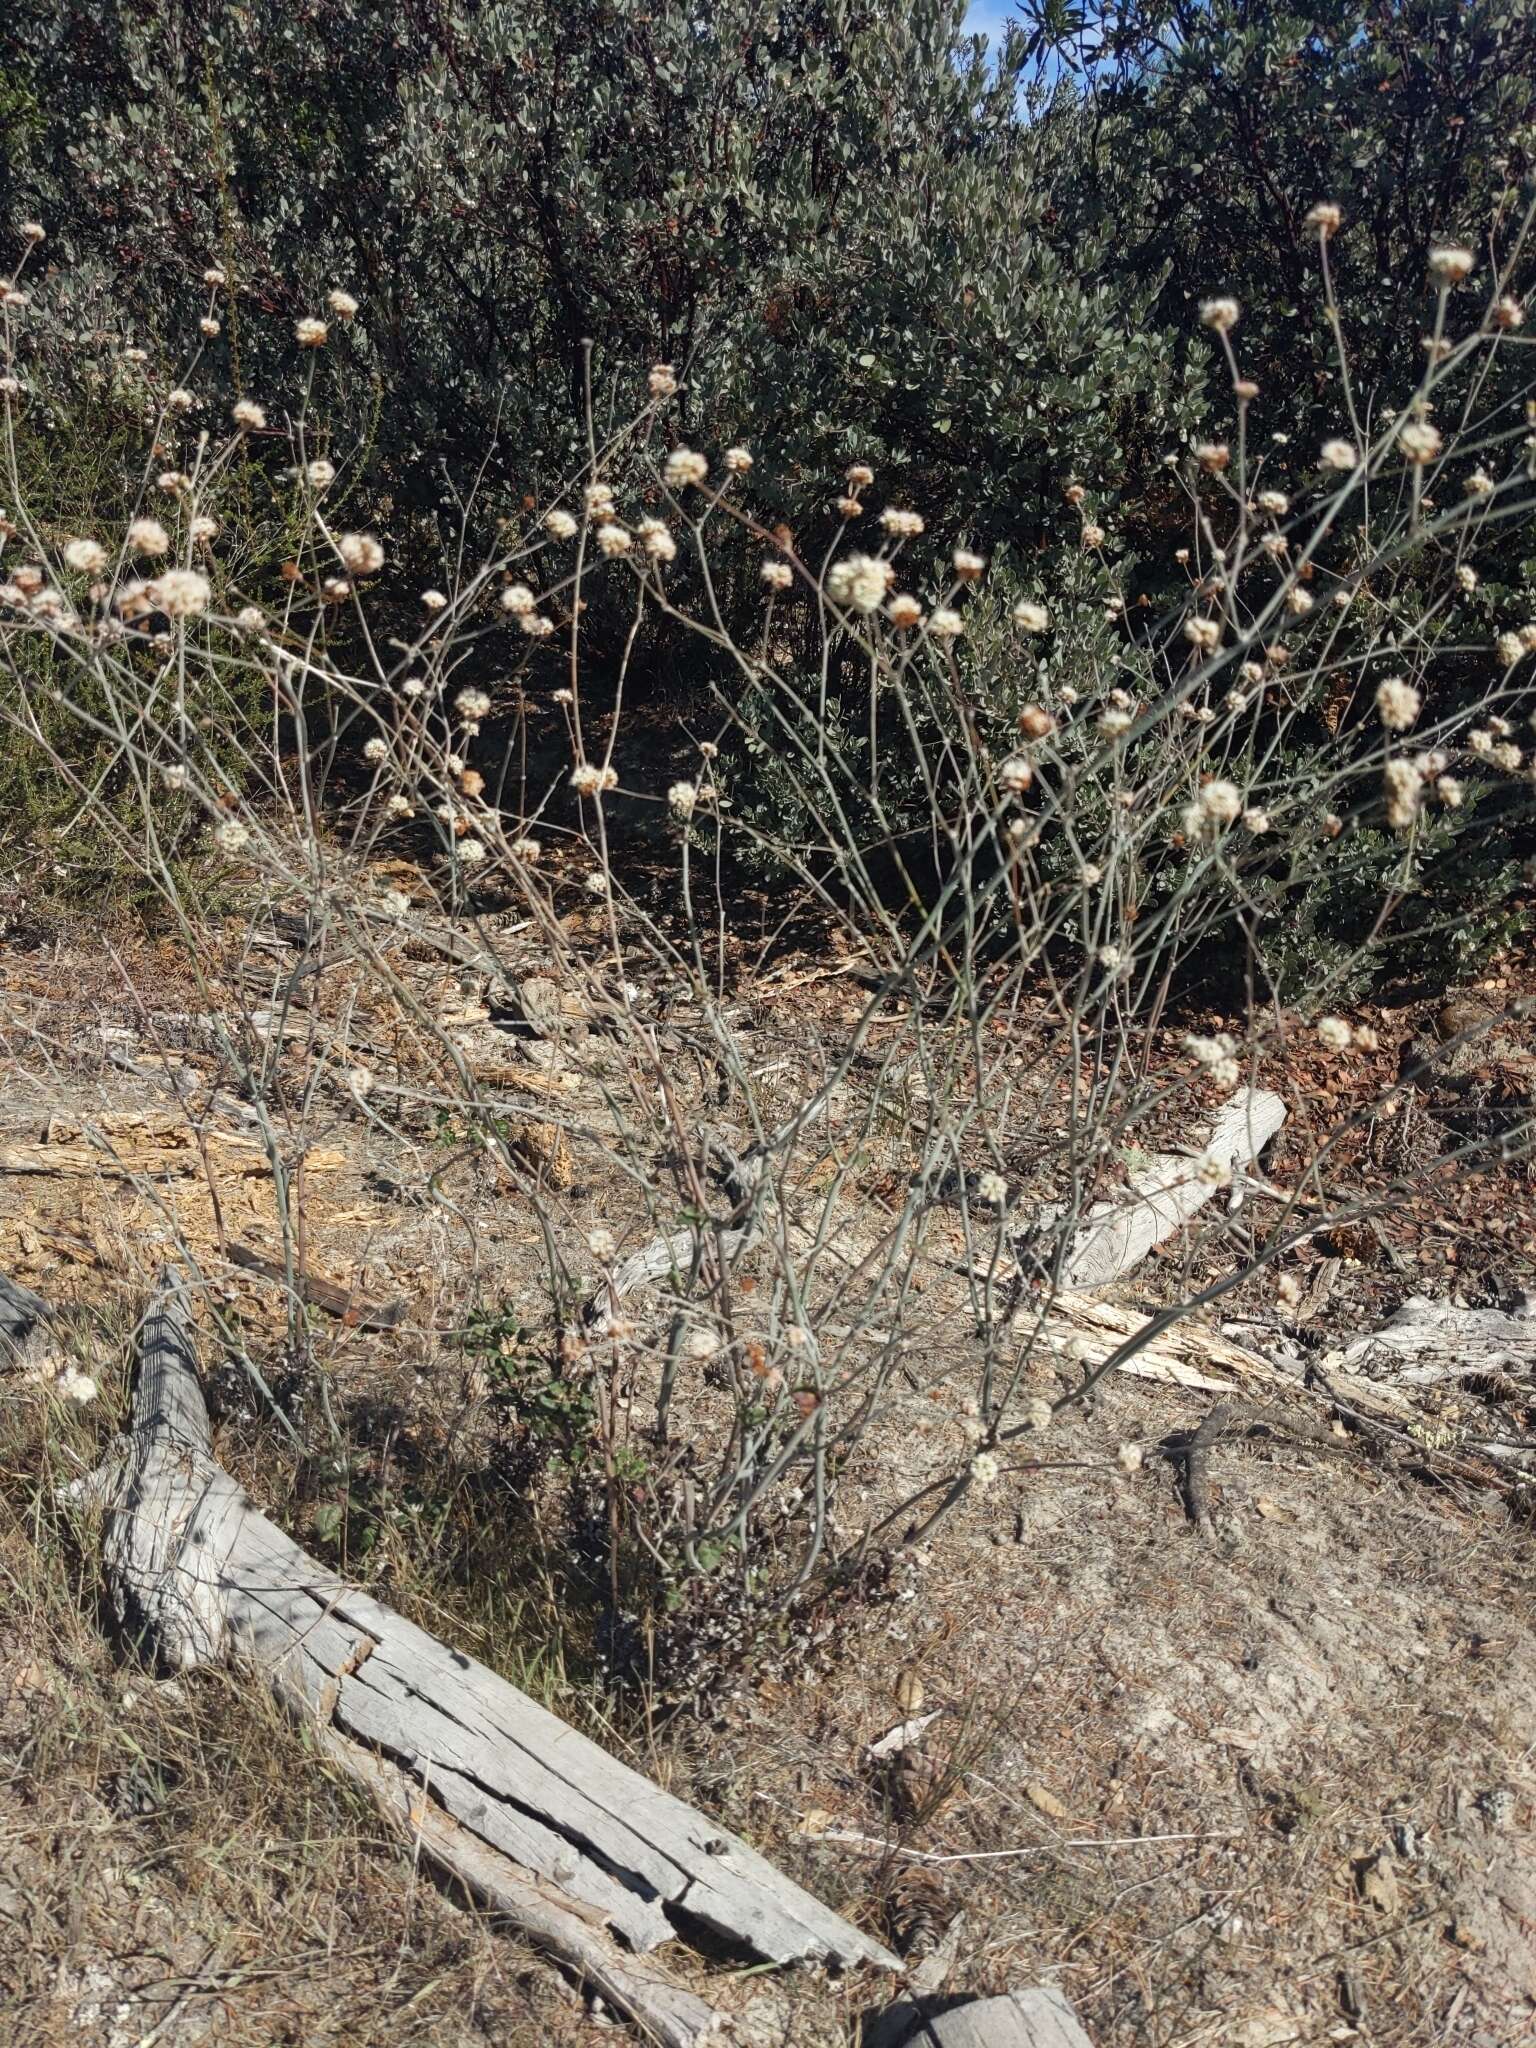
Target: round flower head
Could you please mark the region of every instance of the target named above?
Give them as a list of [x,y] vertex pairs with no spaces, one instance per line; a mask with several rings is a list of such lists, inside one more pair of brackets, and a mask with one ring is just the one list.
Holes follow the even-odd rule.
[[788,589],[793,581],[793,571],[788,564],[771,560],[763,563],[760,572],[761,581],[771,589]]
[[1207,816],[1219,823],[1232,823],[1240,817],[1243,809],[1241,795],[1236,786],[1229,781],[1217,779],[1207,783],[1200,793],[1200,806]]
[[359,308],[357,299],[344,290],[338,288],[331,290],[327,296],[327,304],[334,317],[343,322],[348,322],[355,318]]
[[1359,464],[1359,455],[1353,444],[1343,437],[1335,437],[1324,442],[1320,451],[1319,461],[1323,468],[1342,472],[1353,471]]
[[365,760],[374,765],[382,764],[389,756],[389,744],[383,737],[376,735],[367,740],[362,751]]
[[234,853],[243,849],[250,841],[250,831],[244,823],[236,819],[224,820],[216,829],[213,836],[220,849],[227,853]]
[[1238,301],[1232,297],[1215,297],[1202,302],[1200,306],[1200,318],[1203,324],[1218,332],[1229,332],[1238,322],[1241,310]]
[[1466,495],[1479,500],[1493,495],[1496,488],[1494,480],[1485,470],[1479,468],[1470,474],[1465,480],[1463,488]]
[[690,781],[679,781],[670,786],[668,793],[668,802],[672,811],[681,818],[686,819],[691,816],[696,806],[698,795],[696,786]]
[[467,837],[460,841],[457,847],[458,858],[466,866],[474,867],[483,863],[487,857],[485,845],[477,838]]
[[1316,1034],[1320,1042],[1327,1050],[1341,1052],[1348,1049],[1351,1042],[1351,1029],[1346,1021],[1333,1016],[1325,1016],[1316,1024]]
[[1219,620],[1203,617],[1192,617],[1186,621],[1183,629],[1185,637],[1193,648],[1202,652],[1215,651],[1221,644],[1221,626]]
[[615,789],[618,783],[617,772],[611,766],[601,767],[584,762],[578,764],[572,771],[570,779],[572,785],[580,794],[587,795]]
[[555,630],[554,622],[546,616],[535,612],[518,615],[518,624],[521,630],[530,637],[540,639],[552,635]]
[[178,386],[166,394],[166,405],[168,410],[178,413],[190,412],[197,403],[195,395],[188,389]]
[[664,399],[676,394],[678,384],[673,365],[669,363],[657,363],[652,366],[648,374],[648,390],[653,398]]
[[1470,250],[1456,245],[1439,245],[1429,249],[1428,266],[1431,276],[1440,284],[1447,287],[1460,284],[1469,277],[1475,265],[1475,258]]
[[1225,470],[1230,464],[1230,449],[1227,443],[1197,443],[1193,450],[1196,460],[1202,468],[1211,473],[1218,473]]
[[439,612],[447,607],[449,600],[445,593],[433,587],[422,591],[420,600],[424,609],[432,613]]
[[199,615],[207,609],[212,594],[206,577],[192,570],[172,569],[161,574],[155,581],[154,592],[159,608],[172,618],[187,618]]
[[627,554],[632,550],[633,537],[629,530],[616,521],[609,521],[599,527],[597,537],[598,549],[603,556],[611,558]]
[[220,322],[214,317],[209,314],[199,319],[199,331],[206,338],[211,340],[218,337],[222,330]]
[[1378,715],[1384,727],[1391,731],[1405,731],[1413,725],[1421,710],[1420,692],[1401,677],[1393,676],[1383,680],[1376,692],[1375,701]]
[[891,600],[886,609],[886,615],[894,626],[902,630],[914,628],[922,622],[923,610],[919,601],[909,593],[898,593]]
[[1106,536],[1102,526],[1093,522],[1083,524],[1080,537],[1082,546],[1088,550],[1095,550],[1103,546]]
[[316,458],[308,463],[305,474],[310,486],[318,491],[322,491],[335,481],[336,471],[334,465],[326,458]]
[[42,242],[45,238],[45,231],[42,225],[35,221],[26,221],[21,224],[19,231],[21,238],[28,243],[35,245]]
[[1492,318],[1495,326],[1506,331],[1514,330],[1523,326],[1526,317],[1524,305],[1512,296],[1504,295],[1499,298],[1492,309]]
[[326,322],[311,316],[306,316],[298,321],[295,326],[295,337],[301,347],[317,349],[325,345],[328,338],[328,328]]
[[107,568],[109,559],[105,548],[97,541],[87,538],[78,538],[68,542],[63,551],[63,558],[69,568],[80,574],[99,575]]
[[979,1176],[976,1183],[976,1192],[979,1199],[990,1206],[1001,1208],[1007,1205],[1008,1193],[1006,1179],[997,1171],[986,1171]]
[[578,523],[574,516],[564,509],[556,508],[546,514],[543,521],[544,529],[556,540],[568,540],[574,537],[578,529]]
[[1024,756],[1010,756],[1002,762],[998,770],[998,781],[1001,788],[1011,794],[1021,793],[1030,787],[1034,778],[1033,764]]
[[163,525],[151,518],[139,518],[128,527],[127,538],[129,547],[136,553],[154,555],[167,553],[170,545],[169,537]]
[[964,623],[959,613],[948,607],[936,607],[929,616],[928,627],[929,634],[940,639],[954,639],[964,633]]
[[1406,458],[1415,465],[1423,465],[1433,460],[1441,452],[1442,440],[1440,432],[1432,423],[1422,420],[1410,420],[1400,428],[1397,436],[1399,445]]
[[1273,517],[1284,517],[1290,509],[1290,502],[1287,495],[1277,490],[1266,490],[1259,493],[1256,501],[1260,509]]
[[227,281],[226,273],[220,268],[210,267],[203,272],[203,282],[214,289],[224,286]]
[[664,480],[674,490],[703,485],[708,473],[708,462],[702,454],[684,447],[678,447],[670,452],[664,466]]
[[1312,206],[1305,217],[1304,225],[1317,234],[1320,240],[1328,240],[1341,228],[1343,218],[1341,209],[1335,202],[1319,201]]
[[956,576],[960,581],[973,582],[979,580],[984,573],[986,566],[985,558],[973,551],[957,548],[953,555],[953,565]]
[[476,721],[488,716],[492,702],[486,692],[478,689],[464,689],[459,692],[455,699],[455,707],[461,717],[466,720]]
[[867,463],[857,462],[850,465],[845,472],[845,481],[853,491],[871,486],[875,479],[874,470]]
[[250,400],[240,400],[233,406],[231,415],[235,425],[243,431],[260,431],[267,426],[267,415],[260,405]]
[[747,473],[753,466],[754,457],[746,447],[738,445],[727,449],[723,458],[723,465],[728,472],[739,475]]
[[[827,593],[834,603],[869,613],[875,611],[884,600],[894,573],[890,564],[883,559],[862,554],[852,554],[832,566],[827,577]],[[764,578],[777,584],[778,578],[768,578],[767,569],[782,565],[784,584],[791,580],[787,565],[769,564],[764,567]]]
[[924,531],[924,523],[921,516],[912,511],[888,506],[880,515],[880,525],[891,535],[898,538],[915,538]]
[[337,542],[337,550],[343,562],[352,573],[359,575],[376,573],[383,565],[385,557],[383,547],[374,536],[354,533],[344,533]]
[[536,601],[533,592],[523,583],[513,583],[503,590],[500,601],[503,609],[510,613],[521,614],[532,612],[535,608]]
[[1048,630],[1050,622],[1049,614],[1045,606],[1030,600],[1021,600],[1013,607],[1012,616],[1014,624],[1026,632],[1034,634],[1042,633]]
[[584,505],[588,517],[596,523],[614,518],[614,500],[612,487],[602,482],[595,482],[586,487],[584,494]]

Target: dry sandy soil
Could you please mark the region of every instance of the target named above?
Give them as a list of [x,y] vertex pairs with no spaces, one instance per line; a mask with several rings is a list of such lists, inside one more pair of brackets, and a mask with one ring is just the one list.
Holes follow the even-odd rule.
[[[1529,1496],[1475,1467],[1343,1428],[1311,1441],[1268,1428],[1211,1454],[1209,1519],[1190,1521],[1174,1450],[1213,1396],[1117,1375],[962,1503],[926,1544],[901,1546],[813,1619],[804,1637],[689,1716],[604,1703],[569,1561],[527,1553],[530,1501],[514,1498],[485,1383],[443,1337],[486,1298],[538,1313],[537,1231],[485,1165],[450,1163],[441,1206],[402,1197],[452,1158],[427,1128],[401,1139],[335,1085],[311,1107],[307,1258],[367,1300],[406,1304],[393,1331],[317,1316],[312,1356],[292,1356],[281,1292],[222,1256],[236,1238],[272,1252],[272,1186],[228,1143],[209,1164],[177,1161],[175,1096],[122,1068],[120,1055],[174,1064],[207,1096],[217,1063],[123,1011],[118,962],[15,951],[2,957],[0,1147],[69,1148],[92,1120],[140,1171],[136,1181],[61,1170],[0,1174],[0,1267],[92,1312],[100,1402],[79,1410],[40,1385],[4,1383],[0,1797],[0,2031],[19,2047],[190,2048],[193,2043],[612,2041],[613,2027],[509,1936],[438,1896],[353,1796],[226,1678],[157,1682],[115,1656],[98,1627],[90,1539],[56,1489],[92,1459],[122,1411],[131,1316],[158,1262],[179,1238],[198,1252],[250,1354],[311,1420],[322,1389],[357,1442],[384,1534],[353,1568],[755,1841],[807,1886],[886,1935],[948,1992],[1048,1980],[1066,1990],[1098,2048],[1462,2043],[1504,2048],[1536,2037],[1536,1665]],[[1282,1332],[1270,1279],[1229,1296],[1220,1310],[1260,1350],[1273,1340],[1301,1365],[1376,1324],[1410,1291],[1490,1298],[1530,1282],[1532,1186],[1511,1166],[1363,1240],[1302,1246],[1291,1263],[1318,1298],[1306,1323]],[[892,1402],[845,1475],[839,1542],[963,1461],[975,1358],[964,1294],[936,1244]],[[849,2041],[880,1987],[716,1970],[710,1988],[754,2044]],[[317,1459],[296,1460],[238,1376],[223,1372],[223,1456],[305,1541],[338,1491]],[[444,1492],[486,1505],[507,1484],[504,1546],[482,1545],[473,1588],[432,1506]],[[1295,1105],[1289,1145],[1373,1074],[1314,1076],[1304,1060],[1275,1082]],[[614,1220],[615,1182],[549,1155],[548,1171],[570,1181],[570,1228]],[[867,1756],[921,1690],[929,1720],[906,1770]],[[337,1002],[329,1029],[376,1050],[389,1020]],[[1145,1309],[1179,1279],[1164,1260],[1120,1290]],[[1042,1358],[1030,1391],[1061,1392],[1067,1367]],[[1383,1033],[1383,1072],[1415,1024],[1406,1014]],[[167,968],[157,1001],[171,1015],[190,1000]],[[1528,1428],[1529,1386],[1506,1393],[1506,1415]],[[1364,1142],[1338,1170],[1369,1176]]]

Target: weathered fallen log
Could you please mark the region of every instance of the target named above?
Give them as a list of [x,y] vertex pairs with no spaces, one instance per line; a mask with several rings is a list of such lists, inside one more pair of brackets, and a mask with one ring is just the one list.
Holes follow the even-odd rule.
[[1343,1363],[1353,1372],[1389,1377],[1395,1385],[1428,1385],[1451,1379],[1464,1380],[1504,1376],[1525,1378],[1536,1372],[1536,1295],[1525,1294],[1511,1310],[1475,1309],[1418,1295],[1407,1297],[1382,1329],[1353,1341],[1342,1351]]
[[19,1357],[48,1319],[48,1310],[42,1299],[20,1284],[0,1273],[0,1361]]
[[866,2048],[1092,2048],[1067,1999],[1052,1987],[1031,1987],[979,2000],[936,1999],[895,2005],[882,2015],[866,2035]]
[[267,1519],[215,1459],[184,1295],[165,1277],[142,1324],[132,1430],[97,1482],[107,1513],[104,1562],[121,1623],[163,1665],[178,1670],[224,1661],[258,1677],[317,1730],[327,1753],[361,1780],[408,1829],[422,1851],[570,1965],[669,2048],[688,2048],[715,2024],[711,2009],[638,1953],[697,1926],[770,1961],[813,1960],[894,1967],[894,1957],[775,1870],[748,1845],[614,1759],[486,1667],[443,1644],[309,1558]]
[[1132,1271],[1155,1247],[1185,1227],[1235,1169],[1254,1161],[1283,1125],[1287,1113],[1281,1097],[1266,1089],[1243,1088],[1221,1109],[1206,1133],[1185,1152],[1158,1154],[1129,1178],[1128,1191],[1091,1208],[1062,1267],[1060,1285],[1078,1292],[1104,1286]]

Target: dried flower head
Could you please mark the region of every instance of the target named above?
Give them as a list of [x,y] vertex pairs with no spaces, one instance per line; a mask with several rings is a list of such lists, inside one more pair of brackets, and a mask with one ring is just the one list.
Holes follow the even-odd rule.
[[993,1169],[980,1174],[975,1184],[978,1199],[987,1205],[999,1208],[1006,1207],[1008,1199],[1008,1188],[1004,1176]]
[[1440,431],[1428,420],[1411,419],[1400,427],[1397,437],[1400,448],[1407,459],[1415,465],[1422,465],[1431,461],[1440,454],[1443,445]]
[[739,444],[727,449],[722,459],[724,468],[730,473],[743,476],[753,468],[754,459],[749,449]]
[[606,558],[615,558],[629,553],[633,546],[633,534],[615,519],[602,524],[597,531],[597,545],[600,553]]
[[251,835],[248,827],[239,819],[227,819],[216,827],[213,837],[220,849],[226,853],[237,853],[249,844]]
[[760,570],[760,576],[763,583],[772,589],[788,589],[793,581],[793,572],[788,564],[771,560],[763,563]]
[[474,688],[467,688],[460,691],[454,699],[455,707],[461,718],[470,721],[477,721],[486,717],[491,709],[491,699],[485,691]]
[[980,579],[985,572],[986,564],[984,557],[967,549],[957,548],[952,556],[955,573],[958,579],[965,582],[974,582]]
[[1047,607],[1037,602],[1025,599],[1020,601],[1013,607],[1012,614],[1013,623],[1023,631],[1034,634],[1046,632],[1051,624]]
[[1353,471],[1359,464],[1358,452],[1352,443],[1343,437],[1335,437],[1324,442],[1320,451],[1319,460],[1322,468],[1343,472]]
[[1422,798],[1422,779],[1415,763],[1404,757],[1398,757],[1386,762],[1383,772],[1383,785],[1387,820],[1392,829],[1405,830],[1412,825],[1418,813]]
[[578,522],[572,514],[561,508],[554,508],[544,516],[543,524],[546,531],[556,540],[568,540],[574,537],[578,530]]
[[1349,1023],[1335,1016],[1326,1016],[1317,1021],[1316,1028],[1317,1039],[1328,1051],[1341,1052],[1349,1049],[1352,1034]]
[[388,741],[381,736],[375,734],[366,741],[362,750],[364,759],[372,765],[380,765],[389,758],[390,750]]
[[909,593],[899,593],[890,600],[885,613],[893,625],[900,629],[911,629],[921,624],[924,615],[921,603]]
[[527,614],[535,609],[536,600],[533,592],[524,583],[514,582],[503,589],[500,600],[503,610],[513,614]]
[[1102,526],[1092,522],[1087,522],[1082,526],[1080,540],[1082,547],[1087,550],[1095,550],[1103,546],[1106,536]]
[[929,616],[927,628],[930,635],[941,640],[956,639],[964,633],[964,622],[959,612],[949,607],[935,607]]
[[1442,286],[1449,287],[1462,283],[1470,276],[1475,264],[1475,257],[1469,249],[1455,245],[1431,246],[1428,257],[1428,268],[1432,277]]
[[156,520],[147,517],[135,520],[129,527],[127,533],[127,544],[134,552],[149,555],[166,554],[170,546],[169,536],[164,526]]
[[[834,603],[868,613],[875,611],[884,600],[894,576],[892,565],[883,558],[857,553],[848,556],[833,565],[826,578],[827,594]],[[768,577],[769,564],[763,568],[764,580],[778,584],[779,579]],[[789,578],[785,568],[785,582]]]
[[1183,630],[1185,639],[1198,651],[1205,652],[1213,651],[1220,646],[1222,634],[1220,620],[1204,617],[1192,617],[1185,621]]
[[382,568],[385,558],[383,547],[375,536],[356,533],[343,533],[337,543],[337,551],[345,566],[355,575],[375,574]]
[[310,485],[317,491],[323,491],[335,480],[336,472],[334,465],[326,458],[317,458],[307,463],[306,476]]
[[617,788],[618,776],[614,767],[582,762],[573,768],[570,779],[572,787],[581,795],[592,795]]
[[1375,700],[1378,716],[1388,731],[1407,731],[1419,716],[1422,701],[1419,691],[1400,676],[1392,676],[1383,680],[1376,691]]
[[875,479],[875,472],[867,463],[857,462],[850,465],[845,472],[845,480],[852,490],[870,487]]
[[1507,332],[1522,327],[1526,318],[1524,305],[1512,296],[1503,295],[1495,303],[1492,309],[1492,318],[1495,326]]
[[1214,779],[1204,785],[1200,795],[1200,806],[1207,817],[1219,823],[1228,824],[1238,819],[1243,809],[1241,793],[1234,784],[1226,780]]
[[258,403],[245,399],[236,402],[232,409],[231,416],[236,427],[243,431],[260,431],[268,425],[266,411]]
[[448,607],[449,599],[445,593],[433,586],[421,591],[420,601],[424,609],[430,613],[437,613]]
[[886,532],[897,538],[915,538],[925,530],[925,523],[920,515],[912,511],[888,505],[880,514],[880,524]]
[[650,395],[657,399],[664,399],[676,394],[678,384],[673,365],[669,363],[655,363],[648,372],[647,384]]
[[328,337],[327,323],[313,316],[306,316],[298,321],[295,326],[295,337],[301,347],[313,349],[318,349],[326,344]]
[[349,322],[355,318],[359,309],[359,303],[353,295],[343,289],[334,288],[327,295],[327,304],[334,317],[343,322]]
[[1343,218],[1341,209],[1335,202],[1321,201],[1314,204],[1305,216],[1304,225],[1318,235],[1320,240],[1326,241],[1339,231]]
[[666,458],[663,471],[665,483],[675,491],[691,486],[702,486],[708,474],[708,460],[699,452],[681,446],[672,450]]
[[1009,756],[1002,762],[997,772],[998,783],[1003,790],[1011,794],[1023,792],[1031,786],[1034,778],[1033,764],[1024,756]]
[[1241,307],[1234,297],[1222,296],[1202,301],[1199,311],[1202,324],[1218,332],[1227,333],[1239,322]]
[[195,571],[183,569],[172,569],[164,572],[154,580],[153,591],[158,608],[174,619],[195,617],[206,610],[211,598],[211,589],[207,578]]
[[691,817],[698,801],[698,789],[691,781],[681,780],[671,785],[668,790],[668,803],[674,814],[685,820]]
[[96,540],[88,538],[78,538],[67,542],[63,550],[63,559],[68,567],[78,573],[92,576],[99,575],[107,569],[109,558],[105,547]]

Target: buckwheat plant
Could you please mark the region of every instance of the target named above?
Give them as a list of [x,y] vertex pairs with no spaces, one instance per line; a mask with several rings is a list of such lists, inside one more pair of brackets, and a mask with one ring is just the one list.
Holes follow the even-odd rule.
[[[679,432],[676,366],[640,367],[632,411],[607,432],[589,402],[585,467],[494,526],[481,477],[451,487],[456,542],[425,565],[414,534],[405,564],[324,423],[324,380],[366,311],[342,288],[295,325],[290,390],[219,396],[195,346],[175,369],[128,343],[85,358],[28,298],[32,229],[0,306],[0,415],[8,509],[0,567],[0,705],[14,746],[37,750],[198,960],[197,862],[214,866],[255,933],[298,928],[301,969],[349,958],[398,1030],[382,1057],[306,1007],[313,984],[288,971],[239,1018],[213,996],[228,1076],[262,1131],[283,1202],[290,1283],[303,1237],[298,1162],[317,1127],[347,1118],[393,1144],[453,1228],[457,1164],[493,1177],[538,1225],[545,1406],[609,1549],[617,1641],[671,1643],[682,1690],[808,1596],[1052,1449],[1097,1379],[1241,1283],[1258,1286],[1308,1234],[1529,1142],[1518,1120],[1464,1132],[1368,1201],[1333,1166],[1368,1123],[1377,1142],[1403,1122],[1404,1084],[1382,1067],[1355,1108],[1294,1101],[1286,1187],[1205,1150],[1201,1132],[1288,1066],[1376,1050],[1356,998],[1405,941],[1447,943],[1465,908],[1424,881],[1533,810],[1535,622],[1482,574],[1483,552],[1536,502],[1517,235],[1496,269],[1457,246],[1430,250],[1420,382],[1392,396],[1357,390],[1327,262],[1340,208],[1314,207],[1319,304],[1337,339],[1337,431],[1312,448],[1266,434],[1237,301],[1212,294],[1199,309],[1226,383],[1205,435],[1166,456],[1166,556],[1129,555],[1111,509],[1059,479],[1071,544],[1045,564],[986,558],[861,461],[808,487],[794,533],[775,513],[747,433],[718,448]],[[1155,1155],[1181,1152],[1205,1202],[1159,1267],[1152,1321],[1106,1337],[1073,1322],[1070,1276],[1087,1228]],[[57,383],[138,442],[87,517],[40,501],[36,447]],[[949,1437],[916,1497],[884,1479],[893,1443],[950,1390]],[[522,1036],[457,1019],[423,992],[420,962],[474,978]],[[683,647],[699,680],[674,729],[656,737],[655,669]],[[1299,950],[1296,906],[1323,900],[1350,938]],[[217,334],[226,280],[211,271],[200,345]],[[309,1019],[297,1052],[274,1053],[287,1014]],[[465,1297],[476,1288],[472,1221],[463,1219]]]

